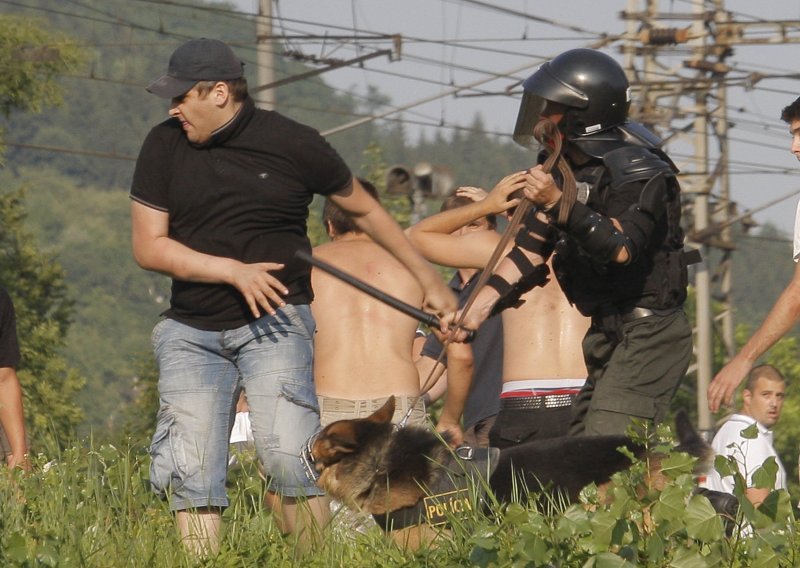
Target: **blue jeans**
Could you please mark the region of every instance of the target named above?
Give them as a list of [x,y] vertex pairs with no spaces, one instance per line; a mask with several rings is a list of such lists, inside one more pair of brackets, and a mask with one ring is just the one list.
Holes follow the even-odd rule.
[[150,449],[151,458],[150,479],[154,491],[163,497],[169,497],[171,510],[228,506],[225,488],[230,436],[239,390],[246,391],[257,454],[271,480],[269,489],[288,497],[315,496],[323,494],[305,475],[299,457],[302,444],[319,429],[319,410],[314,388],[312,370],[314,321],[308,305],[287,305],[274,316],[267,316],[237,329],[224,331],[202,331],[170,319],[159,322],[153,330],[152,341],[160,375],[158,387],[160,398],[158,421]]

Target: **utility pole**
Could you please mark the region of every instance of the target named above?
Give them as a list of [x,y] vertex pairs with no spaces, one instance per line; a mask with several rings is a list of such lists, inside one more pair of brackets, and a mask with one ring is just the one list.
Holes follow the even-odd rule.
[[[687,231],[687,244],[701,251],[703,262],[694,269],[697,310],[695,330],[695,362],[689,370],[697,375],[698,425],[701,430],[709,432],[713,426],[707,404],[706,391],[713,372],[713,336],[712,283],[719,282],[718,300],[722,305],[717,328],[729,357],[735,353],[731,271],[733,244],[731,227],[736,211],[730,199],[729,180],[727,93],[729,85],[737,83],[728,79],[729,67],[724,63],[735,45],[778,44],[800,42],[800,21],[775,21],[735,22],[724,8],[724,0],[714,0],[714,10],[706,11],[702,0],[693,0],[691,13],[659,12],[658,0],[644,0],[644,8],[638,12],[638,0],[628,0],[628,10],[622,14],[627,31],[622,48],[625,67],[636,95],[631,112],[633,118],[655,129],[664,128],[673,130],[667,138],[669,145],[682,144],[691,146],[690,158],[679,164],[686,216],[691,224]],[[742,87],[762,79],[756,73],[737,82]],[[669,56],[683,59],[673,67],[660,60]],[[688,27],[667,27],[665,21],[688,22]],[[713,278],[710,264],[716,257],[720,257]],[[711,139],[716,140],[716,150],[712,152]]]
[[[688,239],[692,246],[700,250],[702,259],[695,272],[696,306],[695,347],[698,427],[701,431],[710,432],[713,426],[705,394],[712,377],[713,362],[712,357],[713,349],[710,263],[708,244],[701,241],[693,241],[694,232],[689,232]],[[695,92],[694,146],[695,150],[694,174],[690,174],[688,192],[694,194],[693,222],[694,231],[706,230],[710,219],[709,208],[709,197],[713,186],[712,170],[709,158],[709,138],[708,133],[709,115],[708,102],[711,86],[707,85]],[[692,56],[694,61],[704,61],[707,39],[701,17],[703,12],[703,0],[693,0],[693,11],[698,17],[690,26],[691,39],[687,41],[692,47]],[[726,116],[726,109],[721,109],[722,114]],[[701,76],[704,71],[698,71],[696,75]]]
[[[274,83],[274,50],[272,30],[272,0],[259,0],[259,10],[256,22],[257,75],[256,81],[258,86]],[[275,89],[266,89],[264,90],[253,90],[255,102],[260,109],[275,110]]]

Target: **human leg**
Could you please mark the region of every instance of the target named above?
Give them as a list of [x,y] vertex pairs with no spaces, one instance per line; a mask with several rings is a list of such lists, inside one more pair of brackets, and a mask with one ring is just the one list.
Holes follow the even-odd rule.
[[219,550],[221,523],[221,514],[219,509],[205,509],[176,511],[176,520],[181,537],[181,542],[190,554],[200,558],[216,555]]
[[[594,391],[585,420],[585,433],[589,435],[598,434],[624,434],[633,417],[657,423],[663,420],[669,408],[670,403],[688,367],[692,350],[691,328],[683,311],[666,316],[652,316],[624,324],[622,328],[623,339],[615,345],[603,367],[602,378],[596,381]],[[590,369],[591,376],[597,369]]]
[[607,367],[607,362],[616,346],[617,342],[616,338],[610,336],[600,328],[592,325],[582,340],[582,350],[587,371],[587,379],[573,403],[571,411],[571,420],[568,432],[569,436],[577,436],[586,434],[586,422],[597,383],[602,379]]
[[162,497],[170,499],[170,509],[176,512],[176,520],[184,543],[189,551],[202,555],[215,552],[219,548],[220,509],[228,505],[225,487],[229,432],[233,415],[238,374],[235,368],[218,350],[217,333],[198,330],[168,319],[159,323],[154,329],[152,338],[155,356],[159,367],[159,387],[160,406],[156,429],[150,449],[151,460],[150,479],[153,490]]
[[309,497],[287,497],[273,491],[268,490],[265,495],[265,504],[273,513],[275,521],[282,533],[297,536],[302,545],[307,546],[312,543],[321,541],[322,536],[322,530],[329,522],[331,513],[330,508],[330,499],[325,496]]
[[312,526],[321,528],[327,520],[327,505],[321,497],[324,493],[306,476],[299,458],[302,446],[319,428],[319,412],[314,389],[312,372],[314,323],[307,306],[289,306],[279,309],[275,316],[265,316],[247,326],[225,333],[224,344],[235,352],[235,360],[241,374],[243,386],[246,391],[257,454],[270,480],[269,494],[265,501],[275,512],[276,520],[283,531],[304,537],[313,535]]
[[562,436],[567,434],[571,416],[571,406],[566,406],[555,408],[548,408],[521,410],[505,409],[501,407],[500,412],[489,434],[489,445],[502,449],[518,445],[525,442]]

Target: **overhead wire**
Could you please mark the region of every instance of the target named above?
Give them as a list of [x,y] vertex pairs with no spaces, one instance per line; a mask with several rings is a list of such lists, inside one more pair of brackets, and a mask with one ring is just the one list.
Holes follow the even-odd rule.
[[[108,14],[97,9],[93,10],[97,12],[112,18],[112,20],[104,20],[100,18],[84,15],[78,15],[58,10],[43,10],[46,12],[57,13],[64,16],[77,17],[112,25],[124,25],[132,28],[180,38],[180,34],[164,34],[163,31],[151,27],[138,25],[134,22],[123,21],[112,14]],[[185,8],[195,10],[207,11],[216,14],[224,14],[233,18],[252,20],[253,15],[235,12],[227,9],[205,6],[191,5],[179,2],[160,0],[135,0],[141,2],[146,2],[159,5]],[[421,38],[408,38],[407,42],[428,43],[437,43],[443,46],[450,46],[453,50],[467,48],[462,40],[432,40]],[[600,37],[606,34],[596,34],[588,30],[574,26],[566,25],[553,21],[549,21],[546,23],[579,33],[587,34],[593,37]],[[487,2],[482,2],[467,0],[455,0],[459,3],[480,6],[487,9],[497,10],[510,13],[510,11],[501,7],[491,5]],[[450,66],[423,56],[406,55],[406,57],[421,64],[440,65],[445,69]],[[430,118],[432,125],[454,129],[471,130],[471,128],[448,124],[443,120],[437,120]],[[327,29],[337,29],[329,24],[310,22],[304,22],[300,20],[293,20],[294,22],[325,27]],[[462,70],[480,73],[492,73],[485,70],[463,66]],[[18,2],[3,0],[3,3],[29,8],[38,8],[25,5]],[[369,73],[379,73],[390,74],[394,73],[378,69],[369,69]],[[367,34],[370,30],[360,30],[354,25],[350,31]],[[84,3],[73,0],[69,0],[72,4],[86,7]],[[394,122],[403,122],[404,119],[391,119],[385,116],[382,120],[390,120]],[[525,18],[537,21],[542,19],[528,15]],[[278,22],[284,22],[284,18],[272,18]],[[105,80],[97,77],[90,77],[94,80]],[[422,80],[418,77],[404,77]],[[120,82],[118,83],[130,85],[130,83]],[[427,80],[432,84],[436,81]],[[763,90],[763,85],[757,88]],[[469,48],[476,48],[476,46],[469,46]],[[446,81],[439,81],[441,85]],[[348,91],[349,96],[354,94]],[[415,121],[419,124],[423,121]],[[785,91],[775,90],[782,93]],[[486,95],[491,94],[484,91]],[[409,108],[403,111],[408,112]],[[373,32],[378,36],[378,32]],[[406,119],[410,123],[414,123]]]

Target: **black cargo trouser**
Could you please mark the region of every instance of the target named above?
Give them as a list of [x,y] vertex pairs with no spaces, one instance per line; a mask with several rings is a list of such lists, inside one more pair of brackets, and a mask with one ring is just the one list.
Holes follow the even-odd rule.
[[624,434],[632,418],[639,418],[657,423],[663,421],[673,397],[688,368],[692,352],[692,330],[684,311],[679,310],[667,315],[654,315],[619,324],[617,330],[605,329],[593,322],[583,341],[583,351],[589,377],[574,403],[570,435]]

